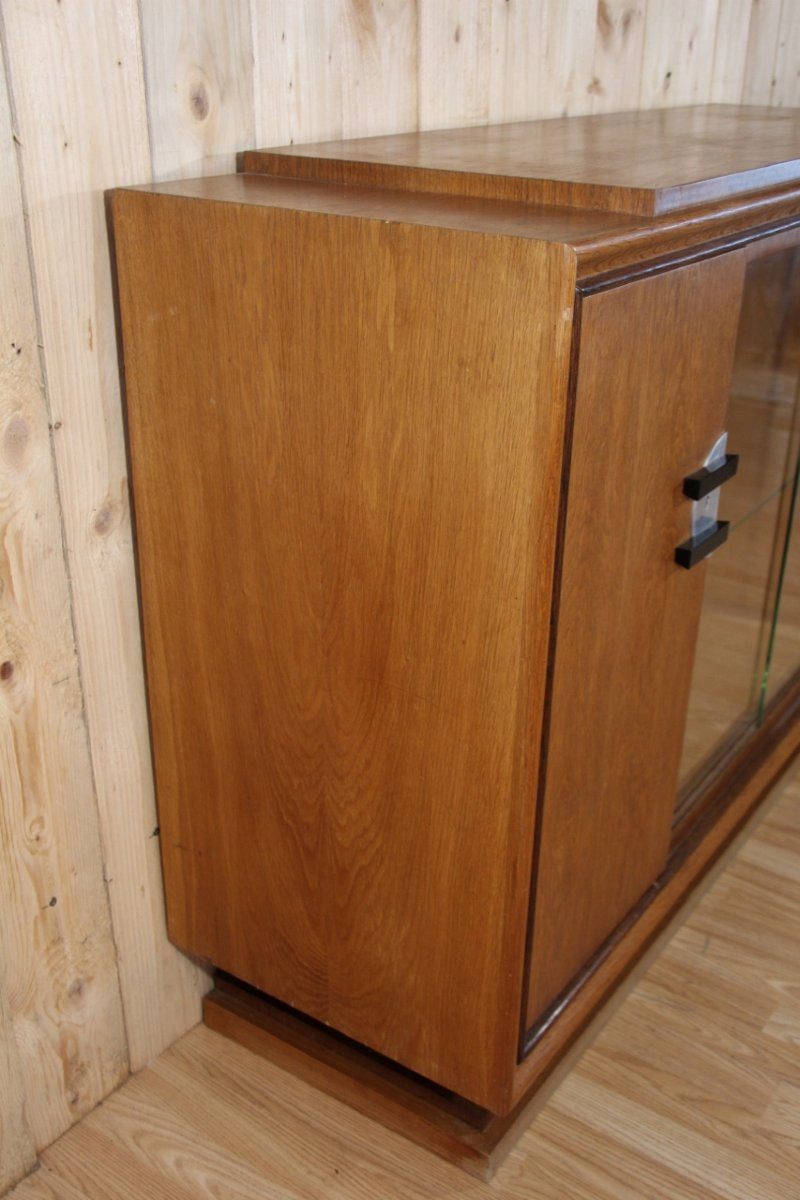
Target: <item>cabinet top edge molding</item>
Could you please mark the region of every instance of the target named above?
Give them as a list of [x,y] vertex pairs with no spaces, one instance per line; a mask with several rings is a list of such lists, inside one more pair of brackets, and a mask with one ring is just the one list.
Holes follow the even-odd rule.
[[661,216],[701,204],[711,204],[759,190],[800,182],[800,110],[731,105],[703,105],[435,130],[247,151],[240,158],[243,171],[325,182],[396,188],[567,207],[590,208],[642,216]]

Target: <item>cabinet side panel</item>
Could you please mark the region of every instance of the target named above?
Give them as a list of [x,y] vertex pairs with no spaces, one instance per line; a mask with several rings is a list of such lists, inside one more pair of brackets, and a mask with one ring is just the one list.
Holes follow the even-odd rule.
[[549,612],[569,330],[569,274],[560,248],[448,230],[132,193],[116,196],[115,215],[147,667],[170,929],[179,945],[479,1103],[500,1107],[510,1084],[521,990],[538,738]]
[[699,467],[724,426],[742,284],[742,260],[736,253],[628,283],[587,297],[582,304],[581,337],[542,817],[540,827],[526,1028],[530,1026],[557,997],[658,876],[667,854],[706,565],[685,571],[673,563],[674,548],[689,536],[690,506],[681,491],[683,477]]

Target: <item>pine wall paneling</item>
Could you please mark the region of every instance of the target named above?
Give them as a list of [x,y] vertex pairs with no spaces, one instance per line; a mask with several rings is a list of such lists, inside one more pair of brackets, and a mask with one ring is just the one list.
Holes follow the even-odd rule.
[[3,789],[0,813],[0,1031],[0,1183],[9,1182],[31,1163],[32,1148],[48,1144],[127,1075],[127,1053],[86,726],[84,718],[47,407],[44,394],[15,148],[6,87],[0,87],[0,206],[3,235],[0,241],[0,542],[0,774]]
[[714,52],[709,100],[716,103],[741,103],[744,74],[746,69],[748,47],[749,17],[752,0],[719,0],[714,46]]
[[[440,4],[422,3],[418,13],[417,101],[420,128],[431,128],[483,123],[489,120],[489,87],[491,63],[491,38],[492,0],[478,0],[467,5],[460,0],[441,0]],[[448,86],[441,86],[444,78]]]
[[789,107],[800,106],[800,56],[797,51],[800,44],[800,4],[795,0],[783,0],[769,99],[768,103]]
[[796,0],[753,0],[750,8],[748,26],[748,44],[741,93],[741,102],[748,104],[771,104],[777,81],[774,71],[776,65],[778,42],[781,29],[781,15],[784,7],[789,8]]
[[252,0],[256,138],[259,146],[386,133],[417,127],[417,4],[404,0],[276,0],[265,3]]
[[23,1077],[8,1005],[4,975],[0,969],[0,1190],[8,1188],[26,1175],[37,1164],[36,1151],[25,1112]]
[[235,171],[235,151],[254,145],[253,75],[253,50],[249,8],[247,4],[220,5],[219,0],[140,0],[148,117],[153,176],[159,180]]
[[[532,115],[554,116],[589,112],[591,108],[591,95],[587,89],[591,80],[596,32],[596,0],[572,0],[566,4],[558,0],[543,0],[539,3],[524,4],[495,0],[492,11],[489,119],[494,122],[524,119]],[[440,86],[446,87],[446,70],[442,75]]]
[[645,15],[642,64],[638,106],[644,108],[702,103],[710,98],[718,7],[717,3],[699,3],[695,0],[671,0],[667,4],[649,1]]
[[142,675],[103,191],[111,186],[229,170],[243,147],[553,115],[710,101],[800,104],[800,5],[783,0],[406,0],[3,0],[0,13],[6,79],[0,79],[2,258],[0,277],[0,621],[0,788],[0,1191],[31,1165],[35,1153],[132,1070],[140,1067],[197,1020],[207,976],[168,945],[165,931]]
[[629,0],[598,0],[591,77],[587,86],[592,112],[611,112],[630,107],[631,97],[638,94],[641,77],[644,31],[645,0],[634,3]]
[[98,0],[61,4],[15,3],[4,8],[6,46],[20,147],[50,411],[60,427],[54,445],[70,570],[81,670],[131,1064],[140,1067],[198,1017],[199,985],[196,969],[166,942],[144,696],[113,309],[103,197],[105,188],[149,178],[150,168],[138,8],[132,0],[110,4]]

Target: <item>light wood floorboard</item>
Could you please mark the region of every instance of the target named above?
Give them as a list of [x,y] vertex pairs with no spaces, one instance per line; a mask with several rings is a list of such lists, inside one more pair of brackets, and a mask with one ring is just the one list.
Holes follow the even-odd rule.
[[202,1196],[218,1200],[350,1200],[447,1198],[513,1200],[785,1200],[800,1195],[800,772],[778,787],[768,812],[517,1144],[490,1184],[480,1183],[202,1026],[194,1029],[42,1154],[42,1167],[11,1193],[13,1200],[187,1200]]

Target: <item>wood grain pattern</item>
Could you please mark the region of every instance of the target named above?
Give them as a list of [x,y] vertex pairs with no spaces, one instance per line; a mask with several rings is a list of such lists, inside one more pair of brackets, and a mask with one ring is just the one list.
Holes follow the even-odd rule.
[[230,0],[222,4],[215,0],[173,0],[166,5],[156,0],[141,0],[142,48],[146,78],[151,155],[153,178],[161,179],[223,173],[234,170],[235,152],[254,143],[252,48],[249,5]]
[[[598,1008],[583,1010],[584,1025],[562,1040],[559,1053],[539,1059],[539,1073],[529,1073],[525,1062],[518,1070],[529,1079],[528,1092],[518,1089],[516,1106],[503,1118],[472,1107],[448,1093],[443,1094],[331,1033],[264,1000],[256,993],[222,977],[204,1002],[205,1024],[341,1101],[480,1178],[490,1179],[507,1154],[621,1005],[724,869],[747,842],[763,817],[763,811],[753,812],[760,802],[769,807],[764,778],[740,797],[738,814],[729,814],[722,837],[696,846],[680,870],[690,867],[694,886],[686,893],[668,883],[648,911],[649,933],[640,940],[634,966],[628,966],[623,980]],[[768,761],[772,779],[779,776],[798,741],[778,747]],[[769,1011],[769,1004],[752,989],[748,999],[756,1015]],[[757,861],[778,873],[774,853],[769,846]],[[584,985],[583,992],[594,990],[591,978]],[[628,933],[635,941],[635,928]]]
[[751,0],[719,0],[710,90],[705,95],[714,103],[738,103],[742,101],[743,82],[747,60],[751,13],[754,6]]
[[796,778],[779,788],[768,814],[538,1116],[488,1185],[469,1177],[293,1076],[200,1026],[44,1154],[44,1167],[17,1188],[12,1200],[127,1200],[132,1188],[144,1200],[254,1200],[277,1194],[285,1200],[361,1200],[369,1196],[391,1196],[399,1200],[531,1200],[650,1198],[654,1200],[783,1200],[794,1192],[798,1164],[796,1129],[800,1113],[800,1056],[796,1039],[800,1012],[796,931],[800,913],[800,787]]
[[785,0],[760,0],[751,6],[748,33],[748,44],[741,98],[744,104],[770,104],[777,82],[775,73],[781,16]]
[[582,303],[580,349],[557,626],[542,817],[539,830],[527,1020],[531,1026],[657,877],[666,862],[706,568],[684,571],[674,565],[673,549],[689,536],[689,505],[681,494],[681,480],[701,463],[724,426],[743,278],[742,256],[735,253],[589,295]]
[[430,1086],[366,1052],[331,1035],[325,1027],[312,1027],[299,1016],[280,1010],[257,995],[223,982],[204,999],[204,1023],[209,1027],[287,1070],[384,1125],[456,1164],[480,1178],[488,1177],[491,1167],[491,1149],[483,1144],[482,1130],[491,1119],[485,1110],[467,1103],[451,1093],[438,1094]]
[[601,231],[595,237],[588,233],[570,242],[578,257],[578,274],[580,279],[588,279],[653,259],[682,256],[710,241],[724,241],[746,244],[751,237],[754,247],[764,236],[774,236],[781,225],[790,226],[795,222],[800,201],[800,188],[791,186],[733,199],[723,205],[700,205],[686,213],[639,221],[632,227]]
[[[492,0],[477,0],[467,7],[462,0],[420,0],[418,7],[419,32],[417,73],[418,85],[418,128],[432,129],[460,124],[471,124],[488,120],[491,65]],[[447,79],[447,87],[442,86],[443,79]]]
[[305,141],[329,137],[348,137],[417,127],[417,5],[401,0],[385,0],[377,5],[368,0],[306,0],[301,6],[290,0],[252,4],[256,130],[258,144],[271,144],[278,130],[291,141]]
[[328,182],[410,189],[548,205],[563,205],[648,215],[658,215],[800,180],[800,118],[794,110],[697,105],[663,112],[600,113],[593,116],[375,137],[249,152],[242,157],[245,170]]
[[586,113],[590,110],[591,98],[588,88],[594,51],[596,0],[574,0],[567,6],[556,0],[541,0],[534,4],[514,4],[494,0],[492,11],[490,96],[489,115],[491,122],[509,122],[527,118]]
[[416,194],[384,188],[347,187],[251,174],[239,174],[160,184],[153,190],[165,194],[234,203],[244,203],[410,223],[535,239],[566,244],[576,256],[578,278],[584,282],[608,272],[628,268],[649,260],[681,255],[722,239],[741,243],[743,254],[758,254],[767,230],[787,225],[786,233],[769,232],[770,245],[780,237],[795,237],[791,227],[800,206],[800,188],[782,188],[729,201],[724,205],[699,206],[687,214],[673,214],[658,218],[641,218],[598,210],[563,208],[541,208],[517,203],[431,193]]
[[34,1197],[38,1200],[85,1200],[86,1193],[74,1187],[59,1175],[47,1168],[44,1164],[40,1164],[39,1168],[24,1181],[24,1195],[30,1200]]
[[581,251],[583,240],[589,241],[590,253],[595,253],[595,245],[606,239],[614,241],[627,235],[634,239],[639,232],[639,225],[626,215],[579,209],[541,209],[512,202],[497,202],[448,195],[414,194],[382,188],[353,188],[252,174],[238,174],[177,181],[138,189],[145,192],[226,203],[256,205],[407,224],[509,236],[553,243],[564,243]]
[[[2,902],[0,935],[0,1192],[4,1191],[29,1171],[36,1163],[36,1150],[24,1110],[25,1086],[8,997],[8,960],[18,947],[6,946],[8,918],[17,913],[11,907],[8,885],[2,887],[2,880],[10,880],[14,868],[9,861],[12,851],[10,836],[0,841],[0,898]],[[12,270],[18,274],[20,292],[30,283],[26,255],[14,244],[23,232],[19,222],[19,181],[13,143],[4,68],[0,61],[0,212],[13,233],[0,244],[4,279],[13,278]],[[0,325],[4,331],[14,329],[15,344],[5,348],[0,369],[0,418],[5,429],[16,414],[11,396],[19,390],[19,368],[16,341],[18,335],[21,351],[27,339],[22,332],[33,333],[35,326],[30,309],[24,327],[19,320],[19,294],[3,290],[0,294]],[[14,733],[7,721],[8,734],[0,742],[0,794],[4,797],[11,787],[10,772],[17,767],[13,746],[9,746]],[[5,580],[8,574],[8,559],[4,548],[2,564],[3,587],[0,591],[0,631],[4,662],[8,645],[7,631],[14,632],[6,595]],[[18,482],[7,477],[9,473],[3,463],[0,486],[4,507],[27,506],[27,497],[18,497],[20,490]],[[18,377],[9,381],[10,370]],[[10,250],[13,255],[12,261],[6,261]]]
[[[587,907],[598,920],[598,927],[603,926],[602,934],[592,929],[587,921],[582,933],[589,929],[589,936],[596,939],[589,944],[589,949],[584,945],[577,960],[561,982],[565,982],[576,969],[579,964],[583,962],[590,950],[600,944],[604,937],[632,906],[649,882],[654,881],[664,860],[672,812],[675,776],[675,771],[670,776],[669,763],[664,771],[664,761],[659,761],[656,756],[649,752],[653,741],[652,735],[646,745],[646,752],[644,756],[647,760],[647,766],[655,780],[654,786],[662,788],[659,794],[662,802],[659,808],[651,810],[650,815],[651,824],[648,832],[638,828],[634,828],[634,843],[640,836],[644,838],[655,830],[656,836],[655,840],[651,839],[645,854],[641,856],[641,870],[648,873],[644,879],[638,877],[626,878],[624,868],[626,858],[632,853],[630,846],[623,846],[618,850],[622,867],[618,872],[613,869],[611,873],[616,879],[617,873],[622,883],[619,892],[615,895],[595,880],[598,890],[602,893],[612,915],[602,912],[602,903],[598,904],[589,903]],[[205,195],[213,195],[217,193],[222,197],[223,193],[228,192],[226,198],[229,204],[232,200],[242,201],[253,188],[258,196],[257,203],[264,208],[268,207],[264,197],[269,193],[264,191],[263,184],[259,181],[245,179],[240,181],[224,181],[219,184],[183,185],[179,188],[173,186],[163,189],[164,195],[175,198],[181,195],[187,195],[190,191]],[[669,343],[663,360],[659,359],[657,367],[666,378],[670,378],[669,371],[673,357],[684,364],[692,365],[692,355],[687,351],[688,344],[694,339],[695,321],[690,319],[688,330],[681,335],[687,343],[675,347]],[[692,392],[692,408],[702,407],[695,403],[698,395],[704,398],[704,394],[708,389],[706,385],[715,386],[719,395],[724,395],[725,389],[724,368],[721,376],[717,369],[720,360],[706,362],[707,376],[699,376],[699,384],[696,379],[693,384],[697,389],[697,396]],[[673,694],[678,697],[677,706],[673,710],[673,717],[677,711],[678,716],[671,726],[673,734],[677,728],[679,739],[685,706],[681,707],[686,691],[686,687],[679,686],[673,687],[676,682],[674,678],[670,679],[664,674],[667,695],[671,698]],[[733,280],[733,274],[728,278],[723,278],[721,291],[725,297],[723,310],[729,325],[738,311],[738,293],[736,288],[730,286]],[[701,276],[696,273],[704,271],[704,265],[697,268],[685,268],[681,271],[673,272],[670,278],[689,278],[693,281],[691,286],[685,285],[693,296],[692,303],[703,308],[704,301],[698,299],[693,293]],[[735,271],[742,265],[735,254],[727,259],[728,265],[724,270],[719,264],[725,260],[718,260],[711,266],[710,277],[714,281],[716,272]],[[384,1049],[385,1043],[364,1038],[363,1027],[354,1022],[345,1028],[348,1032]],[[651,304],[648,317],[651,340],[660,330],[658,321],[654,320],[653,314],[660,306]],[[670,564],[672,551],[679,538],[679,530],[673,527],[670,538],[664,539],[669,542],[666,562]],[[639,702],[646,689],[639,684],[638,691],[634,688],[634,704],[637,717],[646,707]],[[709,432],[710,426],[705,431],[708,436],[703,445],[703,454],[699,450],[692,457],[693,461],[700,461],[707,445],[712,441],[717,432],[716,425],[713,432]],[[659,542],[654,555],[652,546],[646,547],[643,557],[644,561],[659,561]],[[563,963],[559,964],[558,957],[548,952],[544,956],[554,971],[563,970]],[[666,496],[671,496],[674,490],[674,481],[665,485],[663,478],[655,483]],[[643,776],[645,784],[641,786],[640,805],[647,795],[651,779]],[[375,194],[359,193],[357,203],[372,203]],[[675,314],[679,312],[681,306],[673,297],[667,305],[667,309]],[[612,326],[616,323],[618,336],[620,330],[624,330],[626,326],[625,320],[613,319],[606,324]],[[623,446],[623,459],[636,459],[636,455],[629,446]],[[272,182],[273,188],[280,190],[292,186],[285,181],[277,180]],[[623,472],[622,468],[626,465],[624,461],[612,468],[612,476],[622,476]],[[656,425],[657,433],[654,450],[658,451],[664,430]],[[624,653],[615,653],[612,658],[622,660],[630,648],[626,641],[622,646]],[[597,844],[600,840],[598,830],[594,829],[588,839],[591,844]],[[725,331],[720,336],[718,328],[719,341],[718,352],[724,355]],[[328,188],[314,194],[325,196],[335,196],[336,188]],[[671,419],[681,425],[684,415],[679,412],[675,415],[676,410],[671,413]],[[646,379],[644,383],[640,380],[636,384],[637,388],[641,386],[645,392],[652,391]],[[674,736],[666,748],[668,756],[677,747],[673,744],[677,740]],[[690,653],[682,656],[679,652],[675,657],[677,662],[683,660],[685,664],[690,658]],[[691,468],[691,463],[684,464],[678,475],[678,479]],[[311,1012],[318,1015],[329,1010],[318,1007],[310,1007]],[[652,486],[653,478],[648,467],[643,474]],[[589,503],[592,519],[596,516],[596,504]],[[674,604],[673,609],[673,620],[681,608],[681,604]],[[309,1010],[308,1002],[294,1001],[298,1006]],[[609,790],[612,795],[619,780],[614,779]],[[691,643],[694,628],[691,624],[687,633]],[[229,962],[224,962],[217,953],[214,958],[226,966],[230,966]],[[589,728],[590,722],[585,719],[580,722],[581,727]],[[613,489],[608,488],[608,493],[612,498],[609,502],[613,509]],[[580,524],[590,527],[592,523],[585,518]],[[728,337],[728,350],[732,349],[733,342],[732,337]],[[239,974],[244,974],[240,968],[235,966],[231,968]],[[275,991],[273,987],[260,982],[260,986]],[[140,193],[140,200],[147,201],[146,193]],[[587,892],[592,900],[597,899],[588,888]],[[624,890],[624,885],[629,889],[620,900],[620,895]],[[575,672],[571,670],[566,673],[570,678],[574,677]],[[570,869],[568,873],[574,882],[574,870]],[[546,1000],[534,1010],[538,1014]],[[153,257],[152,250],[149,255],[145,255],[145,261]],[[627,361],[627,357],[620,354],[620,361]],[[253,974],[245,974],[245,978],[253,979]],[[484,1096],[489,1093],[478,1093],[472,1092],[473,1096],[477,1094]],[[649,674],[646,673],[646,682],[649,687]],[[588,861],[591,856],[584,854],[584,860]],[[590,306],[595,303],[595,297],[589,301]],[[647,656],[641,655],[641,661],[645,662]],[[613,770],[619,771],[618,761]],[[655,286],[652,281],[648,281],[648,286]],[[693,315],[696,309],[690,307],[690,311]],[[637,589],[633,588],[633,595],[638,594]],[[633,853],[641,847],[635,845]],[[655,590],[660,593],[660,584]],[[562,727],[567,724],[562,719]],[[586,556],[578,555],[579,560]],[[713,319],[710,326],[715,327]],[[554,889],[560,895],[559,888]],[[553,992],[546,999],[552,998]],[[727,332],[732,333],[732,327]],[[655,822],[660,822],[657,828]],[[167,237],[165,244],[170,241]],[[626,727],[624,720],[621,724]],[[656,712],[659,706],[655,705]],[[322,1019],[331,1019],[326,1016]],[[305,206],[307,211],[310,206]],[[676,667],[676,670],[684,669]],[[606,331],[610,334],[610,329]]]
[[0,1095],[2,1102],[0,1113],[0,1188],[4,1192],[33,1169],[37,1161],[36,1151],[24,1110],[24,1086],[14,1033],[6,1000],[6,978],[0,962]]
[[0,725],[0,989],[0,1187],[30,1161],[30,1150],[47,1145],[126,1076],[127,1066],[115,950],[111,934],[92,775],[82,703],[47,408],[43,390],[17,164],[4,83],[0,77],[0,215],[5,233],[0,242],[0,330]]
[[[508,1021],[515,1024],[524,915],[546,644],[573,280],[563,248],[527,241],[230,204],[213,205],[131,191],[114,196],[151,711],[172,935],[178,944],[478,1102],[501,1108],[514,1055]],[[532,314],[525,323],[496,318],[521,308]],[[308,308],[311,279],[320,303]]]
[[498,1117],[451,1094],[435,1088],[303,1018],[298,1017],[233,982],[222,979],[204,1001],[205,1025],[349,1106],[480,1179],[489,1180],[574,1065],[623,1002],[625,994],[659,952],[671,932],[667,928],[627,977],[626,982],[590,1021],[544,1079],[539,1080],[532,1095],[522,1097],[506,1117]]
[[[720,781],[714,812],[699,829],[692,830],[670,856],[667,870],[657,893],[614,938],[568,1004],[559,1014],[559,1020],[538,1031],[532,1047],[517,1069],[514,1091],[516,1100],[525,1095],[538,1078],[545,1077],[571,1037],[577,1035],[648,946],[661,932],[686,897],[714,864],[731,840],[737,837],[776,780],[776,775],[791,763],[800,746],[800,729],[795,723],[778,720],[771,732],[772,750],[766,758],[756,763],[742,786],[741,764]],[[730,795],[735,788],[738,792],[731,802]]]
[[[141,666],[138,613],[133,568],[114,320],[102,189],[120,181],[148,179],[150,170],[136,4],[129,2],[109,6],[100,2],[80,5],[11,5],[3,8],[4,28],[25,184],[51,420],[58,428],[54,443],[72,591],[85,711],[94,752],[92,761],[131,1063],[140,1067],[198,1018],[203,978],[166,940]],[[66,856],[73,842],[88,848],[91,838],[62,811],[54,843]],[[85,887],[91,877],[83,864],[84,848],[72,863]],[[79,912],[89,931],[101,928],[84,905]],[[124,1057],[124,1040],[119,1054],[105,1055],[107,1065]],[[120,1076],[106,1065],[108,1087]]]
[[642,0],[598,0],[596,18],[597,26],[592,64],[591,79],[587,90],[591,95],[591,112],[614,112],[635,107],[634,97],[638,97],[642,67],[644,24],[646,5]]
[[668,4],[649,3],[646,8],[639,103],[642,108],[695,104],[710,94],[712,85],[717,18],[718,0],[698,4],[693,0],[673,0]]
[[[48,371],[58,380],[53,418],[62,417],[65,393],[77,415],[62,429],[84,448],[80,461],[59,480],[65,508],[71,513],[70,557],[81,558],[81,585],[73,593],[78,628],[96,631],[100,643],[118,621],[127,633],[108,644],[109,675],[99,659],[83,666],[92,691],[92,754],[108,805],[104,834],[116,895],[114,915],[154,950],[131,952],[129,935],[123,932],[123,986],[165,999],[127,1009],[128,1026],[144,1061],[167,1014],[172,1036],[196,1016],[197,1002],[186,1003],[184,983],[158,964],[165,951],[158,921],[141,912],[139,893],[124,884],[131,855],[141,862],[140,829],[120,817],[149,771],[143,728],[131,572],[118,573],[119,557],[127,561],[126,543],[86,538],[94,550],[77,551],[94,510],[102,511],[103,483],[87,483],[109,458],[108,434],[119,422],[112,369],[102,387],[108,405],[97,403],[97,383],[70,365],[88,327],[112,329],[109,291],[103,286],[104,238],[99,203],[92,208],[93,236],[86,236],[86,195],[92,188],[146,180],[150,171],[148,148],[128,154],[127,120],[143,129],[145,108],[160,115],[152,131],[161,172],[180,175],[200,152],[228,155],[240,144],[229,123],[231,88],[212,132],[213,117],[198,130],[192,120],[161,123],[172,112],[175,66],[145,30],[143,71],[132,23],[121,43],[108,33],[111,7],[35,0],[5,0],[0,17],[16,116],[16,136],[24,143],[26,176],[33,184],[26,203],[49,247],[33,263],[38,294],[49,315],[47,334]],[[485,0],[466,0],[457,7],[463,38],[456,44],[451,9],[435,0],[418,0],[419,22],[404,18],[387,33],[381,23],[388,13],[376,8],[377,44],[362,34],[364,4],[341,7],[341,24],[334,27],[327,17],[302,22],[301,7],[281,0],[261,0],[252,6],[256,27],[252,63],[242,57],[234,90],[236,111],[253,75],[255,141],[265,146],[334,136],[401,130],[435,111],[436,123],[461,124],[474,120],[476,96],[489,72],[502,79],[504,46],[484,27],[476,42],[472,32],[485,10]],[[731,65],[725,98],[761,103],[789,93],[798,50],[789,43],[777,54],[782,0],[743,0],[735,20],[727,22],[720,3],[711,94],[697,98],[713,101],[721,56]],[[604,59],[598,23],[592,68],[617,108],[637,107],[641,72],[629,40],[613,35]],[[228,63],[224,24],[239,20],[245,5],[195,5],[187,36],[203,77],[217,80],[217,53]],[[554,92],[540,92],[545,113],[578,102],[578,91],[594,80],[569,79],[571,64],[587,62],[588,30],[578,30],[579,55],[566,38],[556,38],[556,52],[568,61],[546,65]],[[77,54],[51,32],[81,14],[83,53]],[[157,838],[145,844],[147,897],[158,874]],[[168,45],[175,47],[176,4],[158,13]],[[618,24],[626,7],[607,0],[596,11],[582,10],[592,27],[605,6]],[[92,179],[82,166],[96,145],[105,167]],[[747,29],[748,50],[743,79],[737,80],[739,39]],[[512,111],[517,104],[514,88],[530,86],[515,67],[515,84],[506,97]],[[594,260],[605,270],[619,251],[607,246]],[[1,287],[11,296],[18,276],[4,273]],[[38,974],[26,995],[40,1009]],[[632,0],[629,6],[645,13],[655,0]],[[127,22],[134,6],[119,5],[121,23]],[[49,1100],[43,1087],[32,1102],[46,1107]],[[92,560],[94,575],[86,577],[84,552]],[[505,23],[504,0],[491,4]],[[47,688],[47,679],[35,679],[37,696]],[[145,835],[153,833],[152,812],[143,824]],[[282,17],[294,23],[284,41]],[[591,91],[589,98],[595,108],[605,98]],[[519,114],[530,119],[544,114],[528,109]],[[585,247],[584,261],[590,269],[591,247]],[[797,31],[784,25],[780,37]],[[123,477],[115,464],[110,476]]]
[[770,103],[780,106],[797,106],[800,102],[800,81],[797,68],[797,46],[800,39],[800,11],[797,5],[784,0],[781,11],[776,54],[772,77],[773,81],[770,97]]

